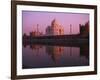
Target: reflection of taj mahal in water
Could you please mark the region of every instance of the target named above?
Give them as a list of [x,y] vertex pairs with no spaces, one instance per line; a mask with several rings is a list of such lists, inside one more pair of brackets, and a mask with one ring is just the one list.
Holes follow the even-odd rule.
[[64,47],[54,46],[47,46],[46,49],[46,53],[47,51],[48,55],[50,55],[54,62],[55,60],[55,63],[58,59],[59,61],[59,59],[64,53]]
[[51,25],[46,28],[46,35],[64,35],[64,28],[60,25],[56,19],[54,19],[51,23]]
[[[41,45],[30,45],[31,50],[32,48],[33,53],[36,53],[34,55],[38,56],[43,54],[44,55],[43,53],[47,53],[53,61],[54,62],[56,63],[60,61],[62,57],[63,55],[63,57],[67,55],[68,58],[77,60],[80,56],[80,59],[84,58],[83,57],[87,59],[88,61],[89,57],[88,58],[89,54],[87,53],[89,53],[88,48],[87,46],[81,47],[70,47],[56,46],[45,46],[45,47]],[[41,53],[42,49],[44,51],[45,52]],[[66,55],[64,54],[67,53]]]

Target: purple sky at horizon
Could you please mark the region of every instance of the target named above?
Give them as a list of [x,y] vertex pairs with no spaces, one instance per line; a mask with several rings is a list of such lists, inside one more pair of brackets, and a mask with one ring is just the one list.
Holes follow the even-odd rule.
[[37,28],[37,24],[39,24],[39,28],[38,26],[40,32],[44,32],[42,33],[45,34],[45,31],[46,27],[51,25],[52,20],[56,19],[59,23],[64,29],[64,34],[70,34],[70,23],[72,26],[72,34],[76,34],[79,33],[79,24],[83,24],[83,25],[87,22],[89,21],[89,14],[75,13],[69,13],[65,12],[67,13],[61,12],[45,12],[41,11],[43,12],[29,11],[22,11],[22,19],[23,31],[23,35],[25,32],[28,36],[29,34],[29,33],[36,30]]

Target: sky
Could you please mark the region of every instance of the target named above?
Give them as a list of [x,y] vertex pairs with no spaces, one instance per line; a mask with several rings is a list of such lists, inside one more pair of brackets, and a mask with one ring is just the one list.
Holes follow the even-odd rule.
[[72,34],[78,34],[79,32],[79,24],[83,24],[83,25],[87,22],[89,21],[89,14],[83,13],[84,14],[80,13],[74,13],[60,12],[48,12],[40,11],[42,12],[30,11],[22,11],[22,20],[23,34],[26,33],[28,36],[29,34],[29,33],[36,30],[37,28],[37,24],[39,25],[38,28],[41,33],[42,31],[44,35],[45,34],[45,30],[47,26],[50,26],[52,21],[55,19],[59,22],[60,26],[61,24],[64,29],[64,34],[70,34],[70,23],[72,26]]

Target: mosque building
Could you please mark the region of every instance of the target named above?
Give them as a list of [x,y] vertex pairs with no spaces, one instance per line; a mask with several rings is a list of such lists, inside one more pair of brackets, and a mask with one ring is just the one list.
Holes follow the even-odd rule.
[[64,29],[55,18],[51,23],[51,25],[46,28],[46,34],[47,36],[52,35],[64,35]]
[[37,23],[37,29],[31,32],[30,31],[30,36],[33,37],[38,36],[42,36],[43,34],[43,32],[40,32],[38,28],[39,26]]

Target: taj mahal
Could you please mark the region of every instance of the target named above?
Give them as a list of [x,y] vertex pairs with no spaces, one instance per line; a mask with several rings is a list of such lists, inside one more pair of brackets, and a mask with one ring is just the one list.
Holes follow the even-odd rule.
[[63,29],[62,25],[60,25],[58,21],[55,19],[51,22],[51,25],[46,28],[46,34],[47,36],[52,35],[64,35],[64,27]]

